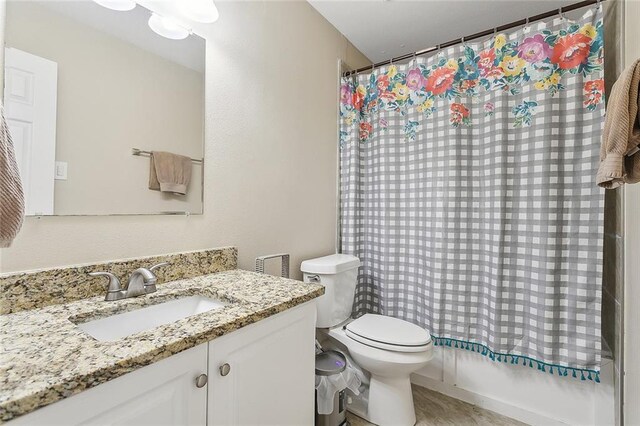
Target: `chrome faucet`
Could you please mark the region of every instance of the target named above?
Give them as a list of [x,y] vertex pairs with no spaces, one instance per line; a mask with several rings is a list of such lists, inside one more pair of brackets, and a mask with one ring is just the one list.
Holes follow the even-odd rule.
[[153,272],[158,268],[170,264],[167,262],[163,262],[148,268],[139,268],[132,272],[126,287],[123,289],[118,278],[114,274],[107,272],[94,272],[87,274],[94,277],[99,276],[103,276],[109,278],[109,286],[105,297],[105,301],[111,301],[120,300],[126,298],[136,297],[144,294],[156,292],[157,277]]

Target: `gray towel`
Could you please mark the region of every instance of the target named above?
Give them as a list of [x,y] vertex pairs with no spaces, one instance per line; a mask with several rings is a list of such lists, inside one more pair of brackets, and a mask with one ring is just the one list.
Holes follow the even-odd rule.
[[149,189],[178,194],[185,195],[191,178],[192,170],[191,158],[171,153],[158,151],[152,151],[151,155],[150,168]]
[[0,103],[0,247],[9,247],[22,226],[25,208],[24,195],[18,167],[16,161],[14,147],[5,118],[4,109]]

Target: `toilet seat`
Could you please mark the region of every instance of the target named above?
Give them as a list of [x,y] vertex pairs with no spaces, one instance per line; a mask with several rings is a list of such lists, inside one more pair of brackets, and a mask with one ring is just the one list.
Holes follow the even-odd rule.
[[431,336],[426,330],[416,325],[400,319],[381,315],[371,314],[366,314],[361,317],[349,323],[344,327],[345,333],[349,338],[371,347],[397,352],[422,352],[427,350],[431,345]]

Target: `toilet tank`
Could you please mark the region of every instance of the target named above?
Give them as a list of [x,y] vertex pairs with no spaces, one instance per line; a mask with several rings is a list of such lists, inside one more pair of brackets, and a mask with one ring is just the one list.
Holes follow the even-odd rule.
[[303,261],[300,268],[303,273],[304,282],[319,283],[325,287],[325,294],[317,299],[317,315],[316,328],[330,328],[343,322],[351,316],[359,266],[361,262],[357,257],[343,254],[334,254],[327,256]]

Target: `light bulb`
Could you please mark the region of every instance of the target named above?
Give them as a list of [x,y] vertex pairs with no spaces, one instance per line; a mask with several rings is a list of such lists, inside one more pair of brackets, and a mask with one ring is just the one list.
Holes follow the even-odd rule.
[[121,11],[130,11],[136,7],[136,2],[133,0],[94,0],[94,2],[104,7],[112,10]]
[[214,0],[180,0],[177,4],[180,11],[184,16],[191,20],[202,23],[211,23],[216,21],[219,17],[219,13],[213,1]]
[[153,12],[148,22],[149,27],[157,34],[170,39],[179,40],[184,39],[189,36],[190,30],[178,24],[177,22],[170,18],[159,15]]

